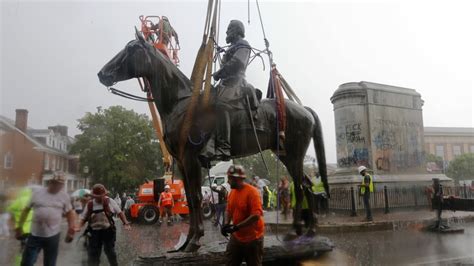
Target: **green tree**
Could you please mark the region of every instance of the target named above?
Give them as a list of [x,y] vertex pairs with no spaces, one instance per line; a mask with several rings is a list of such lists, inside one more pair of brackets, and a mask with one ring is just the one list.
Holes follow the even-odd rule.
[[256,175],[262,178],[268,179],[271,183],[270,187],[276,187],[280,178],[284,176],[289,176],[286,167],[280,162],[275,154],[269,150],[262,152],[263,156],[268,167],[268,173],[260,155],[261,154],[257,154],[233,160],[236,164],[240,164],[244,166],[249,177]]
[[429,154],[427,155],[426,156],[425,161],[428,162],[435,162],[437,164],[442,166],[443,161],[442,157],[434,155],[435,154]]
[[131,110],[126,109],[120,106],[113,106],[107,109],[97,108],[97,113],[86,113],[84,117],[78,120],[78,128],[82,133],[76,136],[76,141],[71,148],[71,154],[79,154],[81,167],[89,166],[89,176],[94,183],[101,183],[114,193],[119,192],[133,190],[146,179],[150,180],[162,174],[162,157],[160,147],[151,122],[145,114],[138,114]]
[[473,179],[474,177],[474,153],[468,153],[456,157],[453,161],[450,162],[446,172],[446,175],[449,177],[459,181],[460,180]]

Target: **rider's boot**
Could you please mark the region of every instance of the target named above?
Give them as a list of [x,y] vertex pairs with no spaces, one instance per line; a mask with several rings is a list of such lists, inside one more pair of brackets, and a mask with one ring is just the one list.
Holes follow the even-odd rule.
[[230,156],[231,156],[230,152],[231,148],[230,141],[230,136],[231,130],[229,113],[227,111],[223,111],[219,118],[217,122],[217,130],[216,139],[215,152],[216,160],[226,161],[230,160]]

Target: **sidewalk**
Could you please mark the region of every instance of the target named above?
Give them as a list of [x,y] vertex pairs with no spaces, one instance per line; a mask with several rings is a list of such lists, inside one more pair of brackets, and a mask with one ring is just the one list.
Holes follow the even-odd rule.
[[[396,210],[386,214],[379,211],[373,211],[374,222],[364,222],[365,214],[361,211],[355,217],[351,217],[348,213],[338,213],[330,212],[324,217],[319,216],[317,230],[324,233],[352,232],[386,230],[399,230],[411,228],[416,228],[420,229],[427,225],[431,224],[435,220],[436,213],[428,209],[421,209],[417,210]],[[278,226],[279,229],[286,230],[291,229],[292,216],[290,213],[286,220],[282,214],[278,214],[278,225],[277,222],[277,211],[269,211],[264,213],[265,224],[273,231]],[[465,212],[459,211],[455,212],[449,211],[443,211],[442,218],[447,220],[451,224],[460,224],[474,221],[474,212]]]

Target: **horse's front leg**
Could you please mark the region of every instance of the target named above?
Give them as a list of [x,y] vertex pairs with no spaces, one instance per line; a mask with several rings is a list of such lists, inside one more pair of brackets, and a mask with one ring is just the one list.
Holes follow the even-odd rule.
[[189,156],[183,162],[180,167],[180,169],[185,179],[185,186],[188,205],[190,212],[190,226],[188,235],[187,240],[187,245],[185,249],[186,252],[193,252],[199,249],[201,245],[200,243],[200,239],[204,234],[203,218],[202,213],[201,204],[202,200],[201,187],[201,166],[199,162],[196,158]]

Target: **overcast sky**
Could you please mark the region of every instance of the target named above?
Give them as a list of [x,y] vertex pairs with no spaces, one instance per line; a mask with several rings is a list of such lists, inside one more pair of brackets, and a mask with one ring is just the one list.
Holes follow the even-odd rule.
[[[366,1],[319,1],[315,2],[261,1],[260,5],[266,31],[278,68],[305,104],[313,108],[321,117],[329,162],[336,162],[335,134],[333,108],[329,99],[340,84],[348,82],[368,81],[417,89],[425,102],[423,113],[425,126],[473,127],[474,53],[474,2],[470,1],[388,1],[384,2]],[[29,109],[29,125],[34,128],[45,128],[49,125],[61,124],[69,126],[70,136],[78,133],[76,120],[88,112],[94,112],[97,106],[121,105],[140,113],[148,113],[147,104],[130,101],[111,94],[99,82],[96,75],[100,68],[134,37],[134,27],[139,25],[138,15],[167,15],[181,38],[181,70],[189,76],[202,37],[207,1],[155,1],[144,2],[81,1],[72,3],[36,1],[1,1],[1,85],[0,94],[1,114],[14,119],[16,108]],[[254,47],[263,48],[264,44],[255,4],[252,0],[250,10],[250,26],[247,22],[247,1],[223,1],[221,19],[221,44],[224,45],[225,29],[230,19],[239,19],[245,22],[247,39]],[[247,80],[262,89],[267,87],[268,71],[263,71],[261,63],[256,61],[247,69]],[[122,82],[115,87],[134,93],[139,93],[137,81]],[[309,154],[315,154],[312,147]]]

